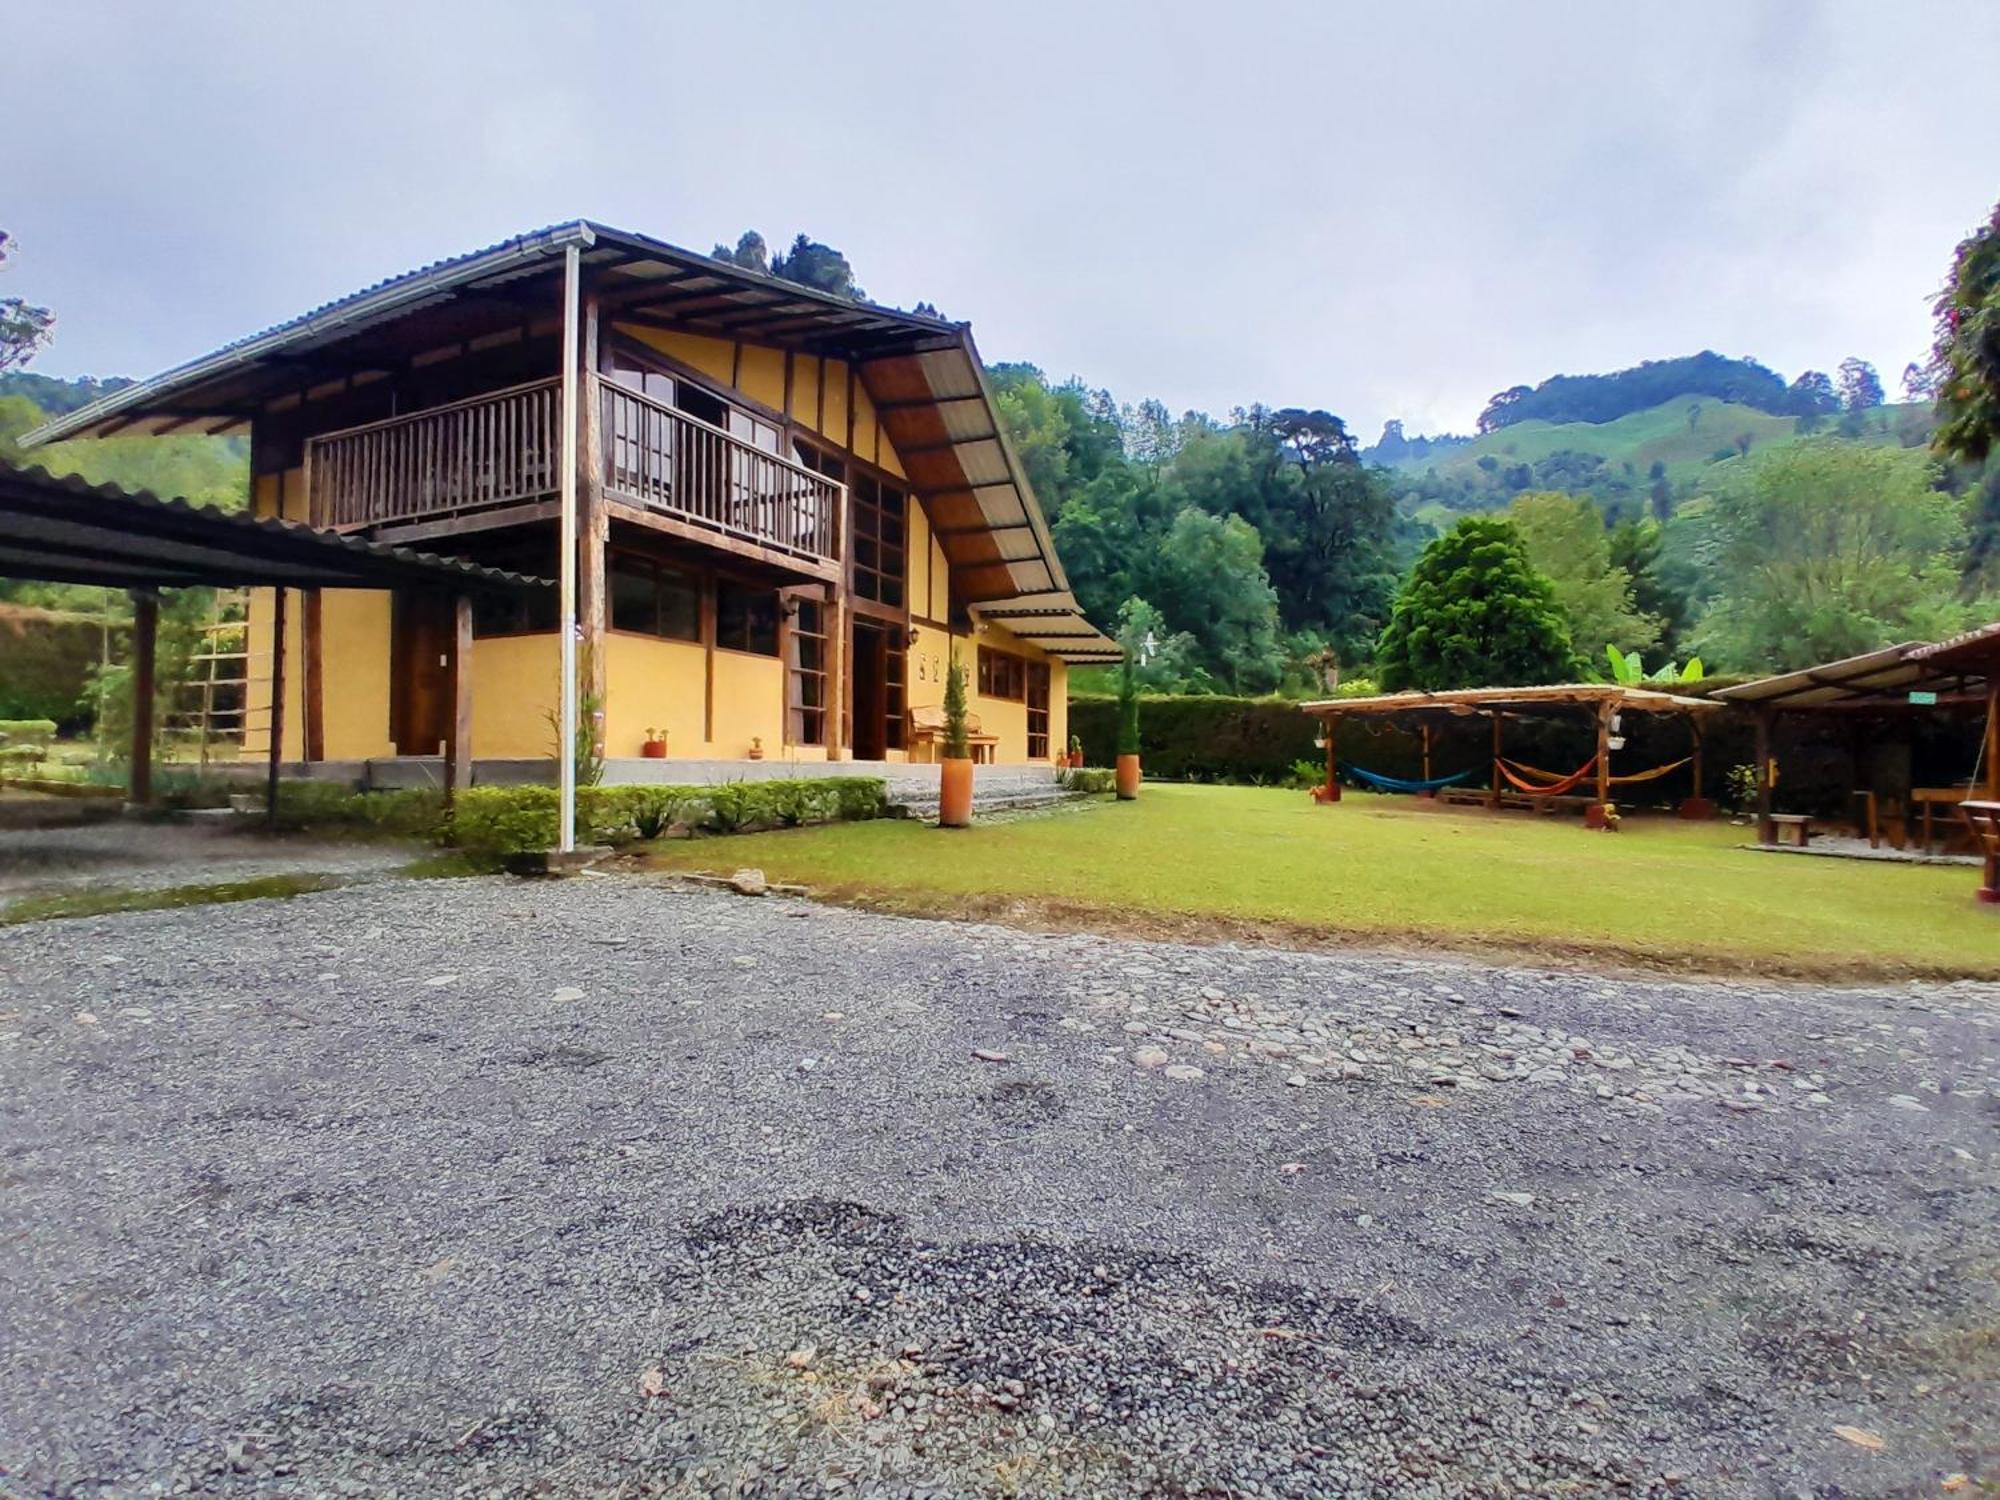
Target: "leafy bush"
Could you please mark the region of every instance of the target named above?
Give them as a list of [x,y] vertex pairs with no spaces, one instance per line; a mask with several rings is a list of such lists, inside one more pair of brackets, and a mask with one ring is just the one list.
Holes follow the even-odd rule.
[[1299,789],[1308,789],[1322,785],[1326,779],[1326,772],[1323,764],[1312,760],[1302,759],[1293,763],[1289,780],[1290,785]]
[[[623,785],[583,787],[578,789],[579,837],[587,841],[617,843],[660,836],[683,824],[692,831],[725,833],[878,817],[886,808],[885,784],[877,778],[827,777],[742,781],[710,786]],[[544,786],[474,788],[460,795],[449,823],[448,841],[471,854],[489,857],[552,847],[557,842],[557,790]]]
[[284,829],[338,829],[371,832],[393,837],[435,838],[443,827],[445,806],[441,792],[426,788],[356,792],[340,782],[313,780],[288,780],[279,782],[275,826]]
[[0,719],[0,742],[11,746],[28,745],[46,746],[56,737],[57,725],[53,720],[45,718],[25,719]]
[[1106,767],[1078,767],[1064,769],[1058,772],[1058,784],[1069,790],[1093,794],[1109,793],[1115,790],[1115,771]]

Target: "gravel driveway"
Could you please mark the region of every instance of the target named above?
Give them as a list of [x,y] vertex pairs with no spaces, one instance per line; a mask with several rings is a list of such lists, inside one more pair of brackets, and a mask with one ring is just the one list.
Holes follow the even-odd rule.
[[389,880],[296,898],[0,930],[0,1483],[27,1493],[507,1494],[1935,1495],[2000,1480],[2000,992],[1971,986],[1860,991],[1687,985],[1360,956],[1157,945],[910,920],[601,877],[554,884]]

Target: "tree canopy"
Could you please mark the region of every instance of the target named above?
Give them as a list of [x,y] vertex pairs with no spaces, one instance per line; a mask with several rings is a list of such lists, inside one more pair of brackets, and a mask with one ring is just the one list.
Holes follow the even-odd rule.
[[1468,516],[1427,545],[1397,597],[1376,654],[1376,679],[1387,690],[1530,685],[1574,679],[1582,670],[1552,583],[1533,568],[1519,533],[1506,520]]
[[1566,618],[1573,643],[1586,658],[1594,660],[1608,644],[1625,652],[1643,652],[1660,642],[1660,622],[1640,611],[1634,600],[1634,574],[1613,561],[1610,537],[1601,511],[1589,498],[1558,492],[1531,492],[1517,497],[1506,514],[1521,536],[1531,564],[1551,581]]
[[[48,308],[29,304],[20,298],[0,298],[0,373],[24,364],[47,342],[55,318]],[[14,241],[6,230],[0,230],[0,271],[4,270]]]
[[1940,452],[1971,462],[1984,462],[2000,439],[2000,204],[1986,223],[1958,245],[1948,280],[1935,305],[1935,340],[1932,363],[1939,421],[1934,442]]

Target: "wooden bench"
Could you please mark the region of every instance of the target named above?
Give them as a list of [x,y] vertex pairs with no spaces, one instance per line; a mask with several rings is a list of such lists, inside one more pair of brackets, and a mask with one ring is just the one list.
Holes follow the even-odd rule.
[[[939,759],[945,736],[945,716],[942,706],[926,706],[909,709],[906,744],[911,758],[932,761]],[[982,733],[977,715],[967,713],[968,744],[974,763],[993,763],[998,736]]]
[[1812,833],[1812,821],[1809,815],[1772,813],[1766,817],[1768,835],[1763,842],[1776,846],[1783,844],[1782,830],[1788,827],[1795,830],[1795,846],[1802,849],[1808,846]]

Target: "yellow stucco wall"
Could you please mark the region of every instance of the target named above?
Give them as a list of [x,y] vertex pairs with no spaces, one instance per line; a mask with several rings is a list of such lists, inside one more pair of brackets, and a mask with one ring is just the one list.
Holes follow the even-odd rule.
[[[780,660],[613,631],[606,636],[605,752],[612,757],[637,757],[648,728],[665,729],[672,758],[738,758],[757,737],[769,759],[824,760],[823,747],[786,745],[786,670]],[[325,596],[323,649],[326,756],[354,761],[393,754],[389,734],[391,598],[381,592],[330,592]],[[547,717],[555,703],[558,667],[555,635],[479,637],[473,653],[473,754],[480,759],[552,756],[556,745]],[[789,406],[792,418],[841,448],[848,444],[850,389],[854,455],[900,477],[904,472],[864,390],[842,361],[793,357]],[[908,604],[919,634],[909,653],[907,700],[911,707],[940,705],[952,640],[925,620],[943,621],[950,611],[949,568],[919,504],[909,512]],[[770,409],[786,408],[786,358],[781,350],[618,323],[620,330]],[[1000,735],[997,760],[1019,763],[1026,755],[1026,706],[973,693],[972,706],[986,731]],[[286,755],[303,756],[302,606],[295,597],[290,611]],[[968,672],[974,674],[979,640],[1039,661],[1045,654],[992,625],[982,635],[956,639]],[[1067,744],[1066,669],[1051,659],[1051,751]],[[251,649],[269,651],[272,592],[261,589],[251,599]],[[284,514],[304,520],[303,474],[295,469],[282,478]],[[281,480],[267,475],[256,482],[258,512],[276,514]],[[264,755],[260,729],[248,737],[247,754]],[[711,722],[708,675],[713,673]]]

